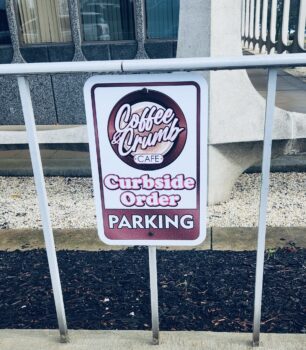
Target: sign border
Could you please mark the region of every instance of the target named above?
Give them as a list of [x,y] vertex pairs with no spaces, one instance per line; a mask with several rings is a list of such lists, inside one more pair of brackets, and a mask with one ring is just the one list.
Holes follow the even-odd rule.
[[[175,73],[155,74],[119,75],[110,76],[98,75],[91,77],[85,82],[84,89],[84,94],[89,146],[94,192],[94,196],[99,239],[109,245],[122,245],[133,246],[137,245],[152,246],[194,246],[202,243],[206,236],[207,200],[207,170],[208,116],[208,88],[206,80],[200,74],[192,73]],[[109,87],[114,85],[119,86],[158,86],[181,85],[184,83],[190,85],[196,85],[200,92],[196,99],[199,99],[197,115],[199,113],[200,128],[198,128],[198,135],[200,136],[199,149],[199,155],[196,162],[202,167],[196,171],[201,173],[196,176],[200,179],[199,192],[197,195],[197,208],[199,205],[199,236],[194,240],[154,240],[154,237],[148,240],[143,239],[129,240],[113,240],[108,238],[104,233],[103,210],[103,202],[102,198],[103,188],[103,184],[99,180],[102,175],[102,165],[99,166],[100,160],[100,148],[96,141],[99,140],[95,118],[95,112],[94,89],[99,86],[105,86]]]

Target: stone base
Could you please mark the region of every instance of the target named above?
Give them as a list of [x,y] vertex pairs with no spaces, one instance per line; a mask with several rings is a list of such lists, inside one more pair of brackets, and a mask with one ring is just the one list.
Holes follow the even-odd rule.
[[[225,201],[229,199],[231,191],[237,179],[244,171],[262,160],[262,142],[249,142],[245,143],[236,143],[216,145],[209,145],[208,150],[208,201],[210,205]],[[306,148],[306,139],[296,140],[297,141],[287,140],[273,141],[272,152],[272,158],[275,158],[281,155],[298,153],[302,151]]]

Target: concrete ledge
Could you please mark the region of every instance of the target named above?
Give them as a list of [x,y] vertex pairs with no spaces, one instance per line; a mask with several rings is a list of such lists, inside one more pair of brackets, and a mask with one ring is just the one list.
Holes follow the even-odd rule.
[[[294,155],[287,155],[276,158],[271,160],[271,172],[306,172],[306,153],[300,153],[302,154]],[[261,164],[256,164],[250,168],[245,171],[247,173],[261,173]]]
[[[84,150],[54,149],[41,149],[41,155],[45,176],[60,176],[91,177],[91,170],[89,152]],[[0,150],[0,176],[33,176],[32,166],[28,149],[18,149],[14,150]],[[298,172],[306,172],[306,153],[302,153],[298,155],[283,156],[272,160],[271,167],[271,172],[289,172],[293,171]],[[245,171],[248,173],[261,173],[261,164],[258,164]],[[0,132],[0,140],[1,138],[1,130]]]
[[[236,251],[253,250],[257,250],[257,227],[239,228],[217,228],[213,228],[212,237],[212,250],[231,250]],[[268,227],[266,237],[266,249],[282,248],[287,246],[294,245],[297,247],[306,248],[306,227]]]
[[[107,245],[100,241],[98,234],[96,229],[92,228],[93,229],[55,229],[54,232],[55,245],[57,250],[81,250],[92,251],[115,250],[127,249],[127,246],[113,246]],[[40,248],[45,248],[42,230],[20,229],[0,230],[0,250],[14,251],[15,250],[28,250]],[[161,249],[182,250],[190,250],[194,249],[201,250],[211,249],[211,241],[210,230],[207,230],[207,236],[205,241],[200,245],[196,247],[164,247]]]
[[[233,251],[256,250],[257,242],[257,228],[250,228],[216,228],[208,229],[206,239],[201,245],[194,247],[165,247],[160,249],[177,250],[231,250]],[[56,248],[58,250],[81,250],[92,251],[115,250],[126,249],[126,246],[110,246],[103,243],[99,240],[96,229],[55,229],[54,233]],[[45,248],[42,230],[20,229],[4,229],[0,231],[0,250],[14,251],[15,250],[28,250],[40,248]],[[268,227],[266,241],[266,249],[282,248],[288,246],[294,245],[297,247],[306,248],[306,227],[297,227],[293,228],[281,227]]]
[[[38,142],[41,143],[88,143],[87,130],[86,125],[38,125],[37,130]],[[0,128],[0,136],[1,144],[27,144],[27,137],[24,125],[2,125]]]
[[[56,149],[41,149],[41,158],[45,176],[66,176],[87,177],[91,177],[91,170],[89,152],[82,150]],[[14,150],[0,150],[0,176],[33,176],[33,172],[32,167],[29,150],[27,149],[18,149]]]
[[[167,350],[186,350],[190,349],[197,350],[203,349],[210,350],[239,350],[252,349],[251,342],[251,334],[247,333],[225,333],[203,332],[174,332],[161,332],[160,337],[160,345],[154,347],[151,343],[151,332],[145,331],[96,331],[72,330],[69,332],[70,338],[70,343],[64,344],[59,344],[59,334],[57,330],[0,330],[0,346],[1,350],[63,350],[83,350],[87,349],[96,350],[100,349],[107,350],[125,349],[134,350],[156,349]],[[303,350],[306,346],[306,336],[301,334],[261,334],[261,349],[278,350]]]

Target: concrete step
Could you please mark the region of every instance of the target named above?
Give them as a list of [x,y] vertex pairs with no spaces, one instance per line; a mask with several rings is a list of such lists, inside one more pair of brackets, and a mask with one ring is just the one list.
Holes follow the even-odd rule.
[[[63,344],[59,343],[59,334],[57,330],[0,330],[0,346],[1,350],[63,350],[83,350],[87,349],[96,350],[144,350],[148,349],[173,350],[203,350],[241,350],[252,349],[251,342],[251,334],[247,333],[196,332],[192,331],[176,332],[161,332],[160,337],[160,345],[154,347],[151,342],[151,332],[145,331],[129,331],[69,330],[70,343]],[[279,350],[304,350],[306,347],[306,336],[302,334],[261,334],[261,345],[260,349]]]

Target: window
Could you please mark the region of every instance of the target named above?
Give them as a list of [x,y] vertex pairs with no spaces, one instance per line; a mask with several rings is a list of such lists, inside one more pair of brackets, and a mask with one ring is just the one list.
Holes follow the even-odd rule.
[[80,0],[80,6],[83,29],[83,41],[125,40],[132,40],[135,38],[134,19],[133,0]]
[[177,39],[178,33],[179,9],[179,0],[146,0],[146,9],[147,31],[147,39]]
[[21,41],[24,44],[51,43],[71,42],[71,32],[69,15],[68,4],[67,0],[17,0],[17,4],[20,27]]
[[11,43],[10,34],[8,26],[8,22],[6,12],[6,1],[4,0],[0,0],[0,45],[3,44],[9,44]]

